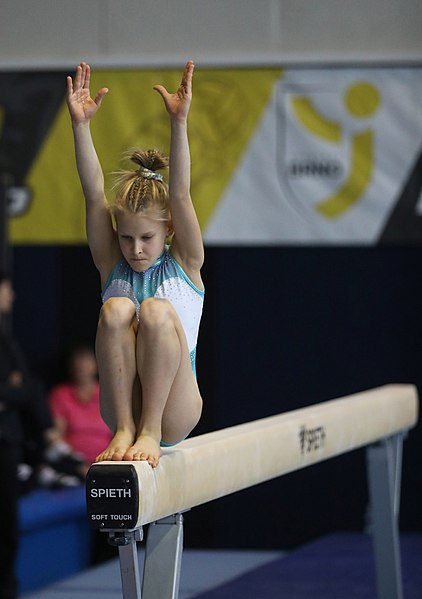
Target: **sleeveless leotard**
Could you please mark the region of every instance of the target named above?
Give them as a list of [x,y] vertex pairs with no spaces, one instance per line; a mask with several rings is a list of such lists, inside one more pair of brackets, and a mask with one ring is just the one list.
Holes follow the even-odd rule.
[[102,292],[103,303],[113,297],[127,297],[135,304],[138,321],[140,306],[143,300],[151,297],[167,299],[171,302],[181,321],[186,336],[193,371],[196,376],[196,348],[200,322],[202,314],[204,295],[204,291],[200,290],[190,279],[172,255],[169,247],[166,247],[160,257],[145,271],[139,273],[133,270],[123,257],[113,269],[106,282]]

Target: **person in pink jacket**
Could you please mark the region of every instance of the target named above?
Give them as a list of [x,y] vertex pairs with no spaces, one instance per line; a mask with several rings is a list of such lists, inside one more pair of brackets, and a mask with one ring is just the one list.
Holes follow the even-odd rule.
[[55,426],[62,440],[70,449],[72,453],[80,456],[82,463],[78,473],[84,474],[91,463],[95,461],[96,456],[110,441],[112,436],[109,429],[100,416],[99,387],[97,372],[97,363],[93,349],[87,346],[80,346],[72,351],[69,361],[69,381],[58,385],[52,388],[49,395],[49,403]]

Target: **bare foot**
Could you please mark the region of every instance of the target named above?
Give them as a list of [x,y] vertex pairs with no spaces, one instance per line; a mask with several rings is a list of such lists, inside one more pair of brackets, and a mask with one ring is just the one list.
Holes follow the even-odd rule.
[[147,461],[154,469],[158,464],[158,462],[161,455],[160,443],[152,436],[146,434],[142,434],[137,437],[135,442],[126,452],[123,457],[123,460],[136,461]]
[[121,461],[125,458],[123,457],[131,446],[133,442],[134,436],[131,432],[127,431],[118,431],[113,437],[108,447],[101,453],[96,457],[96,462],[105,461]]

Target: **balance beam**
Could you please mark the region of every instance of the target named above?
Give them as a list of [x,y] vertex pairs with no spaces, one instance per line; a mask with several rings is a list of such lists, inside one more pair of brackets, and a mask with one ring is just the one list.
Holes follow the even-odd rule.
[[[417,390],[411,385],[389,385],[383,387],[318,404],[188,439],[173,448],[166,449],[156,469],[151,468],[146,462],[103,462],[92,466],[87,481],[87,499],[89,516],[93,527],[107,529],[133,529],[235,492],[367,445],[416,425],[418,414]],[[112,515],[113,505],[119,506],[119,512]],[[121,516],[120,520],[110,517]]]
[[[139,531],[146,524],[160,522],[170,525],[180,524],[180,518],[171,521],[167,519],[199,505],[356,449],[393,438],[397,440],[382,453],[381,461],[388,461],[381,483],[373,484],[375,495],[388,495],[388,531],[396,529],[397,509],[397,495],[401,458],[400,452],[402,435],[418,422],[418,400],[416,388],[412,385],[387,385],[382,387],[191,438],[174,447],[165,450],[157,468],[153,469],[145,462],[102,462],[91,466],[86,480],[87,510],[92,526],[109,532],[118,545],[125,545],[128,538],[127,531]],[[149,596],[176,598],[177,594],[157,590],[155,583],[148,583],[151,589]],[[391,566],[383,557],[380,577],[384,579]],[[175,559],[180,561],[180,538],[177,534]],[[125,593],[124,598],[141,597],[137,590]],[[392,539],[396,546],[392,550],[393,561],[397,562],[397,540]],[[394,563],[395,579],[400,579],[398,564]],[[399,589],[396,594],[378,596],[400,598]],[[372,455],[369,466],[381,458]],[[390,542],[381,537],[380,545]],[[139,532],[133,539],[140,540]],[[377,528],[386,528],[384,522]]]

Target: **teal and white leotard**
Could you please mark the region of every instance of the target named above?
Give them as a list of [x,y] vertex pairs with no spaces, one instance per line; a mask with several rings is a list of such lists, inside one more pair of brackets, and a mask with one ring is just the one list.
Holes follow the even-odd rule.
[[106,282],[102,292],[103,303],[113,297],[126,297],[134,302],[138,319],[140,306],[144,299],[153,297],[166,299],[170,301],[179,317],[185,333],[190,354],[191,363],[194,374],[196,375],[196,348],[200,322],[202,314],[204,295],[204,291],[200,290],[190,279],[172,255],[169,247],[166,247],[160,257],[144,272],[135,272],[123,257],[113,269]]

